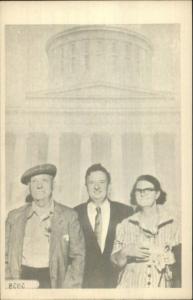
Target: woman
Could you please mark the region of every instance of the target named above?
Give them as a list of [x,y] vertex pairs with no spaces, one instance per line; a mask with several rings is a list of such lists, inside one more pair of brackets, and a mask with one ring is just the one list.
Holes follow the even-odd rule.
[[175,258],[173,250],[179,243],[179,237],[177,227],[173,217],[171,217],[166,209],[162,205],[166,200],[166,194],[162,189],[158,180],[154,177],[150,175],[143,175],[138,177],[133,187],[131,194],[131,204],[137,205],[137,212],[132,216],[122,221],[117,227],[115,240],[111,258],[115,264],[122,268],[120,274],[117,288],[140,288],[149,287],[153,288],[158,287],[172,287],[172,267],[175,263]]

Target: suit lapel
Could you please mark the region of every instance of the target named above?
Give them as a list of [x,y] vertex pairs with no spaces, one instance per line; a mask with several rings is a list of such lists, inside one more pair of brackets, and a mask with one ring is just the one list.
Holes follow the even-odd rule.
[[116,222],[116,211],[112,201],[109,200],[110,204],[110,217],[108,229],[106,238],[104,252],[102,253],[106,254],[110,252],[111,252],[112,247],[114,239],[115,226]]
[[18,264],[18,266],[20,266],[22,261],[23,245],[25,233],[25,230],[27,219],[31,209],[31,205],[27,205],[23,213],[21,215],[17,220],[17,223],[15,227],[15,251],[17,252],[16,257],[20,258],[19,259]]
[[50,254],[50,261],[55,251],[55,248],[58,242],[58,238],[60,235],[60,231],[62,227],[63,221],[64,223],[64,218],[62,217],[61,219],[61,210],[59,206],[55,201],[54,204],[54,213],[51,222],[51,226],[50,243],[50,250],[49,248]]
[[116,210],[114,206],[112,201],[109,200],[110,204],[110,217],[108,229],[106,238],[105,245],[103,253],[102,253],[100,248],[99,246],[93,230],[89,220],[87,210],[87,206],[89,202],[87,202],[83,208],[83,217],[82,215],[83,225],[82,223],[85,232],[85,236],[89,238],[87,239],[90,239],[90,243],[92,243],[94,248],[96,249],[98,253],[103,254],[109,254],[111,251],[114,240],[114,235],[116,223]]

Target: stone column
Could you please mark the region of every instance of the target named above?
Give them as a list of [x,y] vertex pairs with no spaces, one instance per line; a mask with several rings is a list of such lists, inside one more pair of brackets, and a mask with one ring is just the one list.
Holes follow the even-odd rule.
[[111,138],[111,170],[112,184],[111,188],[112,192],[112,199],[119,202],[123,201],[123,179],[122,181],[123,175],[123,166],[122,147],[122,138],[121,134],[113,134]]
[[136,69],[136,48],[135,44],[131,43],[130,44],[131,61],[131,64],[129,72],[130,72],[130,77],[129,75],[130,81],[130,86],[135,87],[136,87],[137,84],[136,81],[137,74],[135,73],[137,72]]
[[148,85],[147,87],[146,81],[147,83],[146,70],[146,50],[142,48],[141,47],[139,52],[140,62],[140,67],[139,65],[140,69],[140,88],[144,88],[147,89]]
[[123,62],[124,66],[123,64],[123,69],[125,69],[125,78],[126,76],[125,81],[127,85],[128,83],[129,82],[130,87],[132,84],[132,79],[133,79],[132,75],[133,65],[132,67],[133,62],[132,59],[133,61],[132,54],[132,43],[130,42],[125,45],[125,58]]
[[61,192],[61,180],[60,157],[60,132],[51,132],[48,136],[48,149],[47,158],[47,162],[53,164],[57,167],[57,173],[55,183],[55,191],[56,193]]
[[[15,148],[14,155],[14,161],[12,177],[12,190],[10,194],[11,198],[9,202],[10,203],[10,207],[14,207],[17,206],[16,202],[21,202],[21,205],[24,204],[25,199],[19,199],[21,200],[18,199],[23,197],[22,192],[24,187],[21,183],[20,181],[22,174],[26,171],[27,167],[26,155],[27,151],[27,134],[19,133],[17,133],[16,136]],[[11,176],[11,174],[7,174],[7,176]]]
[[89,135],[82,135],[81,138],[80,157],[80,194],[79,199],[80,197],[80,202],[85,201],[87,197],[87,194],[85,186],[85,174],[87,169],[91,164],[91,157],[92,151],[91,136]]
[[143,146],[143,174],[146,174],[155,175],[155,164],[154,147],[154,142],[153,137],[155,136],[151,133],[144,133],[143,136],[142,140]]
[[150,88],[151,90],[152,84],[152,54],[149,50],[149,52],[147,52],[147,59],[146,57],[147,61],[147,71],[148,75],[147,73],[148,83],[148,88]]

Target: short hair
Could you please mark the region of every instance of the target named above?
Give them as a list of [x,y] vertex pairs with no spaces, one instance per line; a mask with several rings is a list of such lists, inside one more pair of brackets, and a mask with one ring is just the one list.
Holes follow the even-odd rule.
[[105,167],[103,167],[99,162],[98,164],[94,164],[89,167],[86,172],[85,179],[85,184],[87,183],[87,179],[89,175],[93,172],[100,171],[106,174],[107,180],[109,185],[110,181],[111,183],[111,178],[110,174]]
[[158,179],[151,175],[140,175],[136,180],[135,184],[133,186],[132,190],[130,194],[130,203],[133,205],[138,205],[136,200],[135,193],[136,186],[139,181],[147,181],[153,184],[155,190],[160,192],[160,196],[159,197],[156,201],[157,204],[164,204],[166,200],[166,196],[167,196],[166,192],[162,190],[160,183]]

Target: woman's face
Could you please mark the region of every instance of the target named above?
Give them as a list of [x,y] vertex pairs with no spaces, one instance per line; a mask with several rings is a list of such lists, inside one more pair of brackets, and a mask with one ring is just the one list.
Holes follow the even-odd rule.
[[156,202],[160,195],[160,191],[156,191],[154,186],[151,182],[144,180],[140,180],[142,181],[138,181],[135,190],[135,196],[137,204],[141,207],[149,207],[153,206]]

